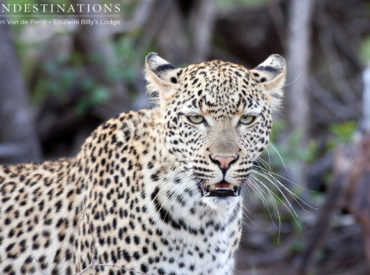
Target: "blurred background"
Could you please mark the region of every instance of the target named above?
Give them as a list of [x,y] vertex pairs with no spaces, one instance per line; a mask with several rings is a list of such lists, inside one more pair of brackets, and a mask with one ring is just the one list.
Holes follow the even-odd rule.
[[[370,274],[370,96],[370,2],[365,0],[131,0],[100,1],[57,0],[57,3],[119,3],[121,12],[118,16],[105,18],[115,20],[116,24],[105,25],[49,24],[0,24],[0,164],[6,164],[33,161],[53,160],[63,156],[74,156],[87,136],[102,122],[118,113],[150,106],[145,90],[143,75],[144,56],[151,51],[158,52],[161,56],[178,66],[214,59],[229,61],[253,68],[274,52],[283,55],[288,61],[288,75],[282,107],[275,117],[271,144],[257,164],[252,182],[261,187],[257,190],[246,188],[243,237],[237,259],[236,274]],[[0,5],[6,3],[38,3],[36,0],[0,0]],[[30,19],[30,15],[19,13],[17,19]],[[77,19],[84,19],[85,14],[79,14]],[[44,3],[56,3],[49,0]]]

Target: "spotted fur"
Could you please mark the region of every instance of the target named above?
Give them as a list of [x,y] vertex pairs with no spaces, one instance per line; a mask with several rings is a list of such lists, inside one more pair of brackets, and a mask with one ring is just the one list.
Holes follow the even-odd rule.
[[[242,185],[247,179],[254,161],[267,145],[272,123],[271,114],[281,98],[285,74],[285,63],[282,57],[274,55],[252,70],[227,62],[213,61],[177,68],[153,53],[146,57],[146,78],[148,82],[148,92],[157,104],[155,108],[120,114],[101,125],[86,141],[77,157],[38,164],[25,164],[0,167],[0,274],[120,274],[201,274],[224,275],[233,273],[234,257],[241,236],[242,204],[241,196],[220,197],[203,197],[199,184],[211,185],[224,180],[236,186]],[[212,159],[213,154],[224,155],[232,154],[239,156],[225,173]],[[204,116],[205,120],[202,124],[191,123],[188,118],[194,113]],[[251,125],[242,125],[239,120],[244,113],[255,117]]]

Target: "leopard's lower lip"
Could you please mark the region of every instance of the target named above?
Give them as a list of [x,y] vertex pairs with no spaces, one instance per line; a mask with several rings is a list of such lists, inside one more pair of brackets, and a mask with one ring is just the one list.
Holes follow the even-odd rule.
[[221,197],[238,196],[240,195],[241,187],[239,186],[233,185],[229,183],[225,182],[221,182],[213,185],[205,185],[201,183],[200,182],[200,186],[201,192],[203,197]]

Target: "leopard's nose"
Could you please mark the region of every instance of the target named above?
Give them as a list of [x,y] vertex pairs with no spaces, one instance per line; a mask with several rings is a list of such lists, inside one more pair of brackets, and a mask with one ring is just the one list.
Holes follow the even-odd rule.
[[238,160],[239,156],[227,155],[216,155],[214,156],[210,156],[211,161],[216,164],[217,164],[223,173],[224,175],[230,166]]

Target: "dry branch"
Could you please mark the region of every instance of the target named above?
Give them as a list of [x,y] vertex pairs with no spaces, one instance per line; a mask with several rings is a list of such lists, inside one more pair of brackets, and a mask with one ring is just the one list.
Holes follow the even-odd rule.
[[296,274],[303,275],[308,274],[313,263],[315,253],[321,248],[328,232],[330,228],[330,223],[332,215],[338,208],[340,199],[342,198],[345,186],[347,182],[346,177],[351,168],[351,163],[347,160],[353,156],[353,149],[343,151],[339,151],[338,155],[335,158],[334,164],[336,173],[334,177],[333,183],[326,197],[325,203],[318,211],[318,216],[314,226],[310,231],[307,238],[307,244],[298,263]]

